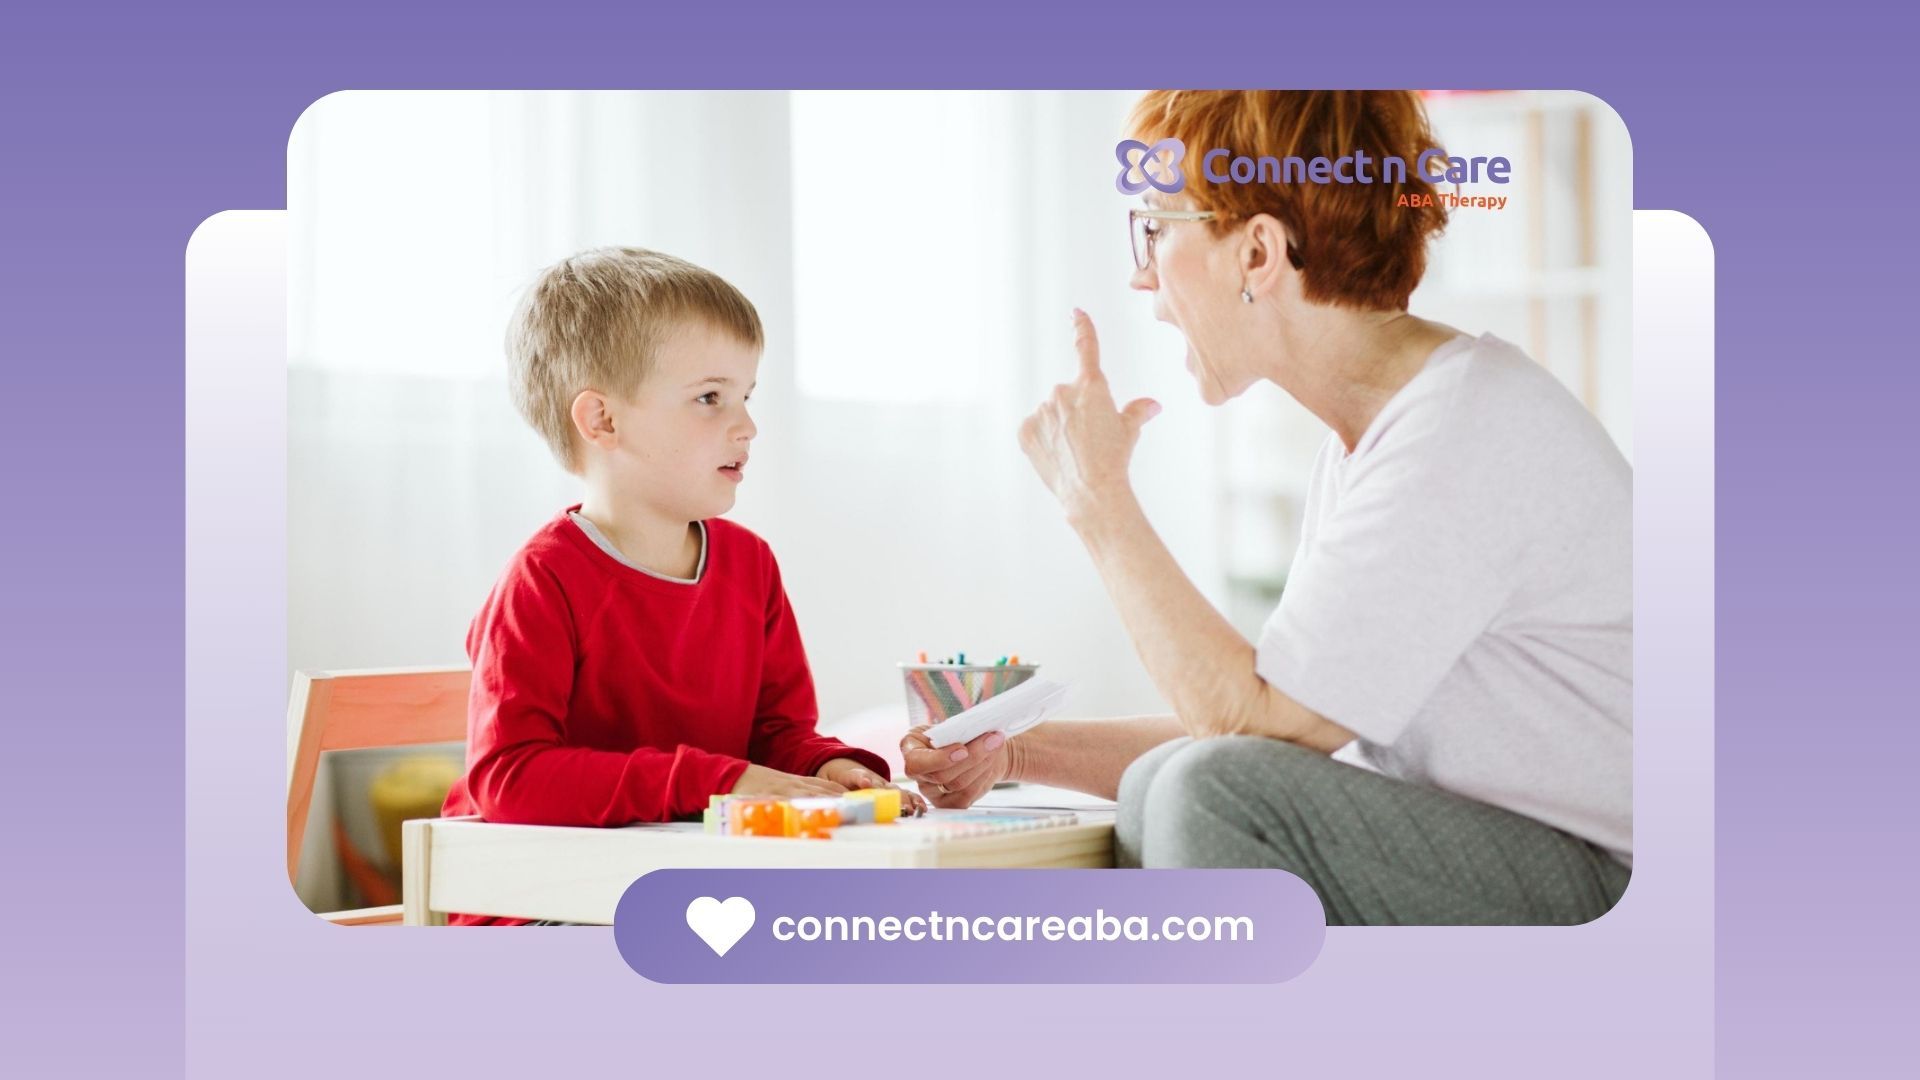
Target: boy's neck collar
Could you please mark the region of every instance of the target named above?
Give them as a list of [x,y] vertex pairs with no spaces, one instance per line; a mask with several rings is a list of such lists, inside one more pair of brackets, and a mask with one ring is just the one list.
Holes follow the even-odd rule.
[[672,548],[664,536],[648,537],[644,526],[634,522],[624,522],[583,503],[570,509],[567,515],[595,545],[624,566],[663,580],[684,584],[697,583],[704,574],[708,551],[708,533],[704,522],[686,523],[682,532],[676,525],[678,545]]

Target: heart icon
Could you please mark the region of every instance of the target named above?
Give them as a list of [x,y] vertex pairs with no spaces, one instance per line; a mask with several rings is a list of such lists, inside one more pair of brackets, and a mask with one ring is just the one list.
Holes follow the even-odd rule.
[[700,896],[689,902],[685,916],[687,924],[718,956],[724,956],[753,926],[756,915],[753,905],[746,898],[738,896],[729,897],[723,902],[709,896]]

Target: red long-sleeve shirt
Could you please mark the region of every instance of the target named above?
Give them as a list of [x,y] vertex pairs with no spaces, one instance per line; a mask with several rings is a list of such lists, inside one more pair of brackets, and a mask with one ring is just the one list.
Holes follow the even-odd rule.
[[467,649],[473,668],[469,705],[466,775],[449,791],[443,815],[479,814],[488,821],[553,825],[615,826],[697,815],[712,794],[729,792],[749,762],[809,776],[834,757],[850,757],[886,777],[885,760],[816,733],[817,701],[801,639],[771,549],[755,533],[723,519],[708,520],[705,570],[696,584],[675,583],[629,567],[595,544],[569,517],[575,506],[548,523],[512,558],[468,632]]

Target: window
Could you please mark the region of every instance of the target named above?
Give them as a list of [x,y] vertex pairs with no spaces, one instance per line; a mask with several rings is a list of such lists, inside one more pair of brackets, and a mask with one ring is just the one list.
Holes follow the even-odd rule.
[[1006,347],[1004,334],[980,313],[1002,311],[1013,208],[1006,175],[1017,163],[980,157],[982,147],[1007,145],[1003,134],[1010,114],[1006,95],[979,93],[873,94],[802,92],[792,98],[792,126],[797,374],[799,392],[813,398],[898,403],[977,400],[982,392],[981,367],[998,361]]

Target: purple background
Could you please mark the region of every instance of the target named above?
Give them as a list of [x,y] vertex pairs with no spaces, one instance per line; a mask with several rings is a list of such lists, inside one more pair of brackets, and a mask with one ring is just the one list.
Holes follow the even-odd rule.
[[[871,983],[877,971],[900,983],[1274,983],[1304,972],[1321,950],[1327,929],[1321,900],[1302,879],[1286,871],[1251,869],[1173,870],[716,870],[655,870],[634,881],[619,901],[614,920],[615,943],[631,968],[651,980],[674,983]],[[1035,934],[1024,940],[777,940],[772,933],[776,919],[812,916],[929,917],[1015,917],[1024,930],[1026,916],[1093,919],[1098,912],[1112,917],[1115,935],[1136,915],[1156,935],[1167,918],[1246,917],[1252,932],[1237,939],[1170,942],[1145,940],[1049,941]],[[687,910],[693,898],[744,898],[756,909],[751,929],[721,957],[688,927]]]
[[[1812,22],[1801,10],[1694,12],[1671,3],[1547,9],[1538,4],[1372,4],[1348,14],[1268,3],[1207,8],[1108,2],[1078,12],[993,2],[915,12],[880,2],[824,11],[772,3],[653,11],[633,2],[569,7],[468,1],[414,8],[336,2],[291,13],[245,4],[135,9],[41,5],[0,14],[0,298],[7,372],[0,400],[7,617],[0,659],[14,766],[0,792],[10,831],[7,1015],[12,1060],[34,1073],[157,1075],[182,1058],[183,905],[181,260],[187,235],[215,210],[283,205],[285,136],[304,105],[337,88],[472,86],[876,86],[1271,85],[1548,86],[1594,91],[1621,112],[1635,140],[1637,206],[1682,208],[1706,226],[1719,251],[1718,1060],[1725,1075],[1874,1075],[1908,1059],[1897,1034],[1911,1018],[1913,823],[1906,771],[1919,750],[1907,677],[1915,645],[1911,405],[1920,377],[1905,319],[1915,227],[1905,178],[1916,175],[1908,70],[1916,16],[1827,3]],[[1766,163],[1835,179],[1807,185],[1754,175]],[[284,1052],[320,1038],[289,1017]]]

